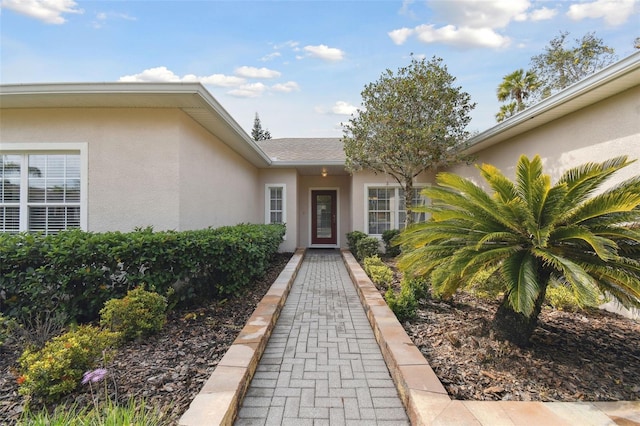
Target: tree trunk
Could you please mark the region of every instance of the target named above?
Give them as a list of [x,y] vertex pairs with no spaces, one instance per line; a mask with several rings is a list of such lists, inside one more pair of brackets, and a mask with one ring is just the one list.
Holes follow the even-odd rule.
[[413,183],[411,178],[407,179],[406,178],[404,190],[405,194],[405,209],[406,213],[405,220],[405,229],[411,225],[414,221],[413,212],[412,213],[413,207]]
[[546,280],[536,300],[532,314],[528,317],[513,310],[508,301],[508,295],[505,294],[503,300],[494,317],[494,328],[499,338],[509,341],[520,347],[527,347],[530,343],[530,338],[537,325],[537,320],[542,308],[545,297],[547,284]]

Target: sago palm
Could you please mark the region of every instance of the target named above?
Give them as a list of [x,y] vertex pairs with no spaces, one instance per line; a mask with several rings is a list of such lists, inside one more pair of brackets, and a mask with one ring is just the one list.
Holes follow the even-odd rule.
[[483,274],[498,274],[504,287],[504,298],[494,317],[494,325],[503,337],[519,345],[527,345],[535,327],[549,283],[553,281],[570,287],[579,300],[593,299],[600,292],[613,296],[625,306],[640,306],[640,176],[633,177],[605,191],[596,192],[613,173],[631,163],[624,156],[601,163],[590,163],[568,170],[553,187],[550,176],[543,174],[541,159],[537,156],[530,160],[522,155],[517,166],[515,182],[510,181],[497,168],[486,164],[479,167],[481,174],[493,191],[493,197],[469,180],[450,173],[438,174],[437,185],[424,190],[422,194],[432,199],[432,205],[422,208],[431,214],[431,220],[412,226],[400,235],[398,241],[404,248],[399,265],[406,273],[429,277],[434,293],[448,297]]

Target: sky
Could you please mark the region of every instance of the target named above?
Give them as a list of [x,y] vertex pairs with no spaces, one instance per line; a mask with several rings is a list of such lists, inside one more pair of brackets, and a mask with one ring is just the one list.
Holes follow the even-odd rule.
[[531,57],[541,53],[553,38],[566,30],[572,43],[591,31],[613,49],[620,60],[635,52],[633,40],[640,35],[640,0],[535,1],[531,0],[360,0],[352,1],[330,0],[255,1],[187,0],[89,1],[59,0],[0,0],[0,84],[65,82],[168,81],[200,81],[249,135],[256,115],[273,137],[342,137],[343,126],[361,105],[361,92],[368,83],[375,82],[388,69],[394,72],[410,63],[412,57],[441,58],[449,73],[456,78],[454,84],[469,94],[476,104],[468,130],[475,132],[493,127],[501,103],[496,100],[496,89],[504,76],[520,68],[529,69]]

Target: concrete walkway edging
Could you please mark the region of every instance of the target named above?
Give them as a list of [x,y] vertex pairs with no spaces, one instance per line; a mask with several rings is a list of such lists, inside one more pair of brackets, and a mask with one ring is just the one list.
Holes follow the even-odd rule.
[[412,425],[426,426],[467,425],[487,426],[500,424],[509,426],[552,425],[591,425],[595,426],[632,425],[640,425],[640,401],[563,402],[515,401],[470,401],[452,400],[420,351],[413,343],[379,292],[350,251],[342,249],[342,256],[369,320],[383,355]]
[[342,256],[374,332],[375,336],[412,424],[419,425],[430,424],[432,419],[428,419],[433,413],[434,404],[443,409],[452,403],[449,395],[421,352],[414,344],[375,286],[350,251],[342,250]]
[[245,394],[254,375],[259,362],[305,256],[306,250],[302,248],[297,250],[261,300],[243,328],[214,370],[179,421],[180,426],[232,425],[236,417]]

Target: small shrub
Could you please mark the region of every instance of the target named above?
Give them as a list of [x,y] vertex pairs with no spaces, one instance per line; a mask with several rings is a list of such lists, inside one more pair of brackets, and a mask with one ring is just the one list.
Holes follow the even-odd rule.
[[118,334],[91,326],[79,326],[76,330],[70,331],[47,342],[41,350],[25,349],[18,361],[20,365],[22,374],[18,379],[20,394],[38,396],[48,400],[53,400],[74,390],[78,385],[85,371],[94,367],[99,359],[103,356],[103,351],[114,345],[118,338]]
[[37,349],[41,348],[50,340],[54,337],[61,335],[65,330],[68,318],[65,312],[61,310],[57,312],[46,310],[39,313],[33,313],[29,316],[23,316],[18,321],[22,326],[16,329],[17,335],[23,340],[26,345]]
[[143,287],[139,287],[128,292],[126,296],[120,299],[112,299],[106,302],[104,307],[100,312],[100,324],[104,327],[106,327],[113,331],[119,332],[125,340],[131,340],[138,339],[152,334],[160,330],[166,321],[166,316],[167,302],[166,298],[154,292],[146,291]]
[[413,290],[409,284],[409,281],[403,280],[399,294],[397,295],[391,286],[385,294],[385,300],[390,309],[392,310],[400,322],[411,320],[415,318],[418,304]]
[[363,232],[359,231],[353,231],[346,234],[347,237],[348,247],[352,254],[355,256],[357,255],[357,243],[362,239],[368,237],[366,236],[368,235]]
[[582,302],[578,299],[569,286],[558,283],[553,283],[547,287],[545,296],[546,298],[546,302],[556,309],[559,310],[571,312],[576,312],[586,307],[597,307],[599,303],[605,301],[598,301],[595,297],[591,299],[584,296]]
[[374,283],[378,285],[385,285],[391,283],[393,279],[393,271],[386,265],[382,261],[377,255],[372,257],[368,257],[364,259],[364,269],[367,274]]
[[426,278],[422,277],[411,277],[407,275],[404,275],[400,286],[405,285],[412,289],[416,300],[425,299],[429,296],[428,287],[428,282]]
[[393,246],[392,241],[401,231],[397,229],[392,230],[387,230],[382,233],[382,239],[384,243],[386,256],[391,257],[395,257],[399,255],[401,251],[400,246],[394,245]]
[[379,240],[375,237],[366,237],[361,239],[357,242],[356,249],[356,258],[361,261],[368,257],[378,256],[379,252]]

